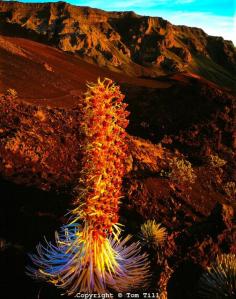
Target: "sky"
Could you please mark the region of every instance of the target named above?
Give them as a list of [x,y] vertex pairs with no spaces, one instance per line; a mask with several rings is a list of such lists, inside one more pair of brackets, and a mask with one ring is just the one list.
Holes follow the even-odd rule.
[[[103,9],[109,11],[124,11],[131,10],[142,15],[157,16],[166,19],[172,23],[178,25],[184,25],[203,28],[202,29],[208,34],[216,36],[221,36],[225,39],[232,40],[236,46],[236,0],[110,0],[68,0],[69,3],[81,6],[88,6]],[[48,1],[40,0],[22,0],[22,2],[58,2],[55,0],[46,0]]]

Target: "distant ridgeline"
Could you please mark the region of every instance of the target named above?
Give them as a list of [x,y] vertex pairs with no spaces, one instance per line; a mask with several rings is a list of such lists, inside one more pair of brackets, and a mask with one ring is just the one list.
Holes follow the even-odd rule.
[[202,29],[183,26],[176,26],[159,17],[150,17],[137,15],[133,12],[108,12],[88,7],[82,7],[74,6],[64,2],[50,3],[40,3],[34,4],[30,3],[8,2],[0,2],[0,18],[1,24],[0,33],[9,35],[20,36],[51,44],[64,51],[73,53],[92,63],[134,76],[156,77],[170,73],[186,71],[198,74],[220,85],[231,87],[235,84],[236,66],[236,51],[232,42],[225,40],[221,37],[208,36]]

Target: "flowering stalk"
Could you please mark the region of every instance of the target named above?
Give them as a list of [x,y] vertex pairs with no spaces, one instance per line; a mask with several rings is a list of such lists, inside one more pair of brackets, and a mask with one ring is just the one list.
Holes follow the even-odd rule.
[[99,79],[97,84],[88,84],[88,89],[81,104],[81,115],[80,128],[83,138],[82,150],[83,154],[81,175],[76,191],[78,195],[74,201],[75,207],[71,212],[72,216],[68,225],[64,226],[60,234],[56,234],[56,246],[48,242],[46,247],[39,245],[37,249],[39,255],[32,255],[32,259],[37,266],[36,270],[31,268],[30,271],[34,276],[43,278],[60,287],[65,289],[68,294],[79,292],[94,292],[103,293],[110,289],[125,291],[145,284],[149,268],[146,254],[140,255],[139,243],[126,244],[130,241],[130,235],[121,241],[120,234],[121,230],[118,221],[119,202],[122,196],[121,189],[123,176],[125,171],[124,164],[127,149],[125,128],[128,124],[126,106],[123,102],[124,97],[117,86],[109,78],[103,81]]

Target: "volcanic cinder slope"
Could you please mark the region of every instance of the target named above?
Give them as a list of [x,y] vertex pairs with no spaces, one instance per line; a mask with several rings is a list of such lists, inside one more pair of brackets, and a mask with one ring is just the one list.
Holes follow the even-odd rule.
[[0,62],[1,74],[0,87],[3,92],[10,88],[14,88],[18,93],[19,97],[31,102],[42,104],[49,104],[53,106],[73,106],[76,102],[75,96],[79,95],[86,90],[86,82],[96,81],[98,77],[110,77],[120,83],[126,83],[131,85],[147,87],[165,87],[171,85],[167,82],[141,79],[120,74],[87,62],[78,57],[59,50],[54,47],[30,40],[30,39],[5,36],[0,36]]

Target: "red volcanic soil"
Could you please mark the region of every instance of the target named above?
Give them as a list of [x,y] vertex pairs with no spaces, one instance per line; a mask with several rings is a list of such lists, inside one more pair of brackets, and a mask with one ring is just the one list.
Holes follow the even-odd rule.
[[119,74],[88,63],[73,55],[60,51],[53,47],[25,39],[19,38],[0,36],[0,59],[1,71],[0,90],[4,91],[9,88],[14,88],[17,92],[19,97],[27,101],[40,105],[44,104],[52,106],[59,106],[68,107],[74,104],[74,98],[86,90],[86,82],[96,81],[98,77],[109,77],[116,81],[120,84],[125,83],[134,86],[156,88],[162,88],[169,87],[171,83],[154,80],[149,80],[138,78],[132,78],[126,75]]

